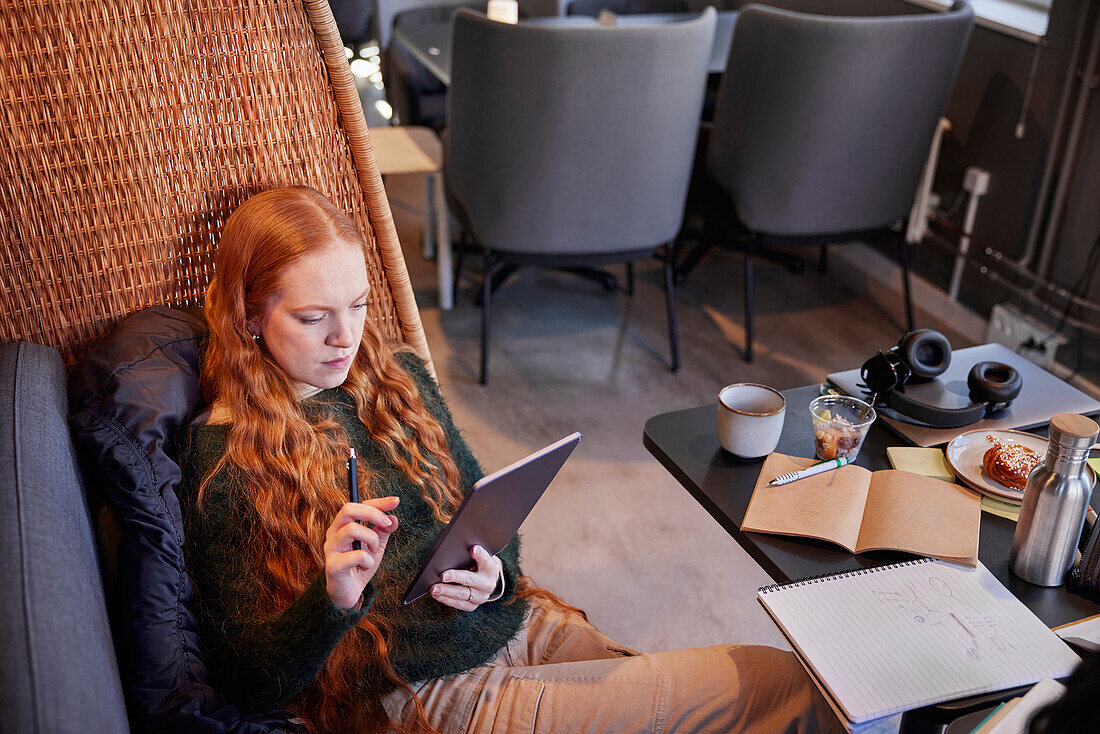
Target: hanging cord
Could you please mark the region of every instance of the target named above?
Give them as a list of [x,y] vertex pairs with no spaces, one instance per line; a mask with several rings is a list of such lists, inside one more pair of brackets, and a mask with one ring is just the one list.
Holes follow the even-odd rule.
[[950,207],[942,212],[941,216],[946,219],[950,219],[959,211],[967,193],[964,189],[960,189]]
[[1089,290],[1098,265],[1100,265],[1100,238],[1098,238],[1089,253],[1081,276],[1071,291],[1071,295],[1062,311],[1057,327],[1045,338],[1031,347],[1035,349],[1043,349],[1048,342],[1064,330],[1068,318],[1077,301],[1082,299]]
[[[1068,300],[1062,314],[1058,325],[1053,332],[1036,345],[1035,349],[1044,349],[1046,344],[1065,329],[1068,317],[1077,300],[1081,299],[1090,291],[1097,268],[1100,263],[1100,238],[1099,236],[1089,253],[1082,275],[1072,290],[1072,298]],[[1081,370],[1085,345],[1084,329],[1078,328],[1075,349],[1074,367],[1068,379],[1073,379]]]
[[[1054,292],[1060,297],[1076,301],[1078,309],[1100,313],[1100,301],[1096,302],[1074,296],[1065,288],[1059,287],[1045,279],[1020,266],[1010,259],[958,225],[937,215],[929,220],[934,229],[950,232],[960,236],[965,235],[970,237],[976,249],[970,251],[966,256],[982,275],[999,278],[998,270],[1006,270],[1010,274],[1026,281],[1029,285],[1025,286],[1011,285],[1005,280],[1006,285],[1019,292],[1032,292],[1039,288]],[[952,254],[959,254],[957,245],[941,237],[936,243],[942,246]],[[1043,305],[1044,311],[1052,313],[1059,311],[1051,303],[1034,299],[1036,303]],[[1100,334],[1100,326],[1093,328],[1095,332]]]
[[[1076,354],[1074,364],[1074,368],[1068,379],[1071,380],[1079,374],[1083,365],[1083,360],[1085,348],[1085,330],[1077,326]],[[1094,271],[1096,267],[1096,262],[1100,262],[1100,257],[1097,257],[1095,262],[1091,265]],[[1089,273],[1089,287],[1091,287],[1092,273]],[[1098,240],[1098,245],[1100,245],[1100,240]]]
[[1015,137],[1018,141],[1024,137],[1026,130],[1026,121],[1027,113],[1029,109],[1040,57],[1043,46],[1046,44],[1046,36],[1041,36],[1036,44],[1036,49],[1034,53],[1024,97],[1019,118],[1015,128]]

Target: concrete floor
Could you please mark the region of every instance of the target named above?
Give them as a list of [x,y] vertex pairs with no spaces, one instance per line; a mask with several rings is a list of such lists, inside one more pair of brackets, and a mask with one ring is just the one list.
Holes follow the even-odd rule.
[[[827,373],[860,365],[874,350],[894,344],[904,331],[900,298],[886,295],[835,257],[828,275],[816,273],[816,250],[805,250],[810,266],[804,276],[793,276],[780,267],[763,261],[756,268],[757,299],[756,360],[743,362],[742,256],[718,251],[702,262],[677,292],[682,362],[679,374],[670,373],[662,270],[657,260],[636,266],[636,293],[632,298],[570,275],[533,269],[521,270],[495,296],[488,386],[478,385],[480,311],[473,302],[478,279],[466,276],[450,313],[438,309],[435,263],[425,259],[420,249],[425,200],[421,176],[391,176],[385,183],[438,376],[456,420],[487,472],[502,467],[576,430],[585,438],[522,527],[524,572],[586,612],[606,634],[635,649],[653,651],[728,642],[787,645],[755,600],[756,589],[771,580],[641,445],[644,422],[657,413],[713,403],[721,386],[751,380],[784,389],[822,381]],[[369,126],[387,125],[375,47],[365,47],[353,67]],[[973,343],[925,315],[917,324],[943,330],[956,349]]]
[[[487,472],[494,470],[576,430],[584,434],[583,442],[523,526],[525,571],[539,583],[587,610],[593,623],[624,644],[646,651],[729,642],[785,643],[754,599],[756,589],[771,580],[641,445],[645,419],[662,412],[711,403],[722,385],[751,380],[784,389],[822,381],[827,373],[859,365],[877,349],[894,344],[903,332],[900,299],[884,310],[864,292],[863,277],[845,270],[841,258],[833,258],[831,271],[823,276],[812,266],[817,250],[803,250],[812,261],[802,277],[769,263],[757,265],[757,355],[752,365],[743,362],[742,256],[731,252],[713,252],[678,290],[683,367],[679,375],[670,373],[661,266],[656,260],[637,267],[637,289],[633,298],[570,275],[533,269],[522,270],[495,295],[489,386],[478,385],[479,310],[471,300],[477,288],[472,275],[465,280],[453,311],[441,312],[437,305],[435,266],[419,250],[424,198],[419,177],[389,177],[387,188],[438,376],[456,419]],[[920,316],[918,325],[943,329],[956,348],[970,345],[947,325]]]

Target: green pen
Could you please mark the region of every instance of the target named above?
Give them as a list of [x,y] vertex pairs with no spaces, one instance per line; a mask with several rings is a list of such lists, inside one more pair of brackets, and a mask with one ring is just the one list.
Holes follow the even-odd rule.
[[1002,702],[991,711],[971,732],[977,732],[988,722],[1006,705]]
[[799,471],[789,472],[776,477],[768,482],[768,486],[780,486],[805,478],[847,465],[851,462],[849,458],[844,457],[819,462]]

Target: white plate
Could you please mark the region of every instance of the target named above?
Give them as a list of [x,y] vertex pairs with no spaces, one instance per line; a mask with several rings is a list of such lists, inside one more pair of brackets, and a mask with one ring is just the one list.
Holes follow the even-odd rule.
[[[948,443],[945,450],[947,463],[960,481],[983,494],[1016,503],[1022,502],[1023,491],[1006,486],[986,474],[983,468],[983,458],[986,452],[994,444],[986,437],[993,436],[1002,442],[1015,442],[1035,451],[1041,455],[1045,455],[1048,442],[1046,438],[1034,434],[1010,430],[1000,430],[978,429],[961,434]],[[1086,470],[1095,484],[1096,476],[1091,467],[1086,466]]]
[[1017,503],[1022,501],[1023,491],[1004,485],[986,474],[983,468],[983,459],[985,454],[993,445],[987,436],[994,436],[1000,441],[1018,443],[1044,456],[1048,439],[1032,434],[1018,431],[979,429],[963,433],[949,442],[945,450],[947,463],[958,478],[965,484],[984,494]]

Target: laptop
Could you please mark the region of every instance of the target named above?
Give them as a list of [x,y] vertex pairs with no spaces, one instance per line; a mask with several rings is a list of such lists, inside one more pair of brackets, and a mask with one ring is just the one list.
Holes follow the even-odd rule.
[[[944,408],[959,408],[971,405],[966,377],[974,364],[984,361],[1002,362],[1017,369],[1023,380],[1022,390],[1009,409],[993,418],[985,418],[968,426],[953,428],[937,428],[900,416],[880,411],[883,422],[894,431],[917,446],[927,447],[945,444],[963,432],[979,429],[1027,429],[1047,424],[1054,414],[1064,412],[1087,415],[1100,411],[1100,403],[1086,394],[1001,344],[990,343],[953,351],[949,368],[937,378],[929,382],[906,385],[905,393],[917,400]],[[866,399],[868,394],[862,383],[860,368],[828,375],[828,381],[840,390],[855,397]]]

